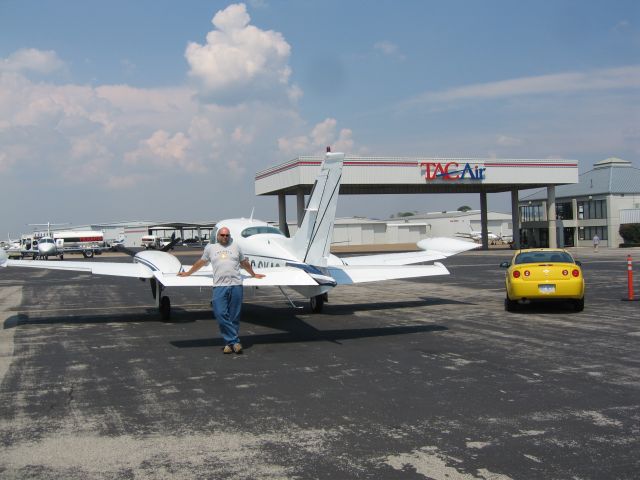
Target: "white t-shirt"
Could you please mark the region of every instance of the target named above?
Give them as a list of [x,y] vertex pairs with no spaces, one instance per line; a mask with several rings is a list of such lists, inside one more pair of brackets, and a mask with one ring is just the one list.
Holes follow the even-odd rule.
[[207,245],[201,258],[204,262],[211,263],[213,275],[213,286],[227,286],[242,285],[242,278],[240,272],[240,262],[245,258],[240,248],[232,240],[226,247],[218,243]]

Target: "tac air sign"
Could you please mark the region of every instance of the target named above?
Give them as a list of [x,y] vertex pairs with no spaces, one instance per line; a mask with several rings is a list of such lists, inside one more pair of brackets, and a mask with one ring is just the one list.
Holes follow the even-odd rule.
[[428,181],[442,180],[451,181],[460,181],[465,180],[480,181],[485,179],[485,172],[486,168],[478,164],[470,163],[463,163],[452,161],[448,162],[420,162],[421,170],[424,170],[424,178]]

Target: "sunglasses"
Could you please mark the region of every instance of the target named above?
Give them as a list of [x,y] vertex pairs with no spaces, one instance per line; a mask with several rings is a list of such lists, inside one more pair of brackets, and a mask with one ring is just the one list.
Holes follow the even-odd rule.
[[228,237],[231,235],[229,234],[220,234],[218,236],[224,237]]

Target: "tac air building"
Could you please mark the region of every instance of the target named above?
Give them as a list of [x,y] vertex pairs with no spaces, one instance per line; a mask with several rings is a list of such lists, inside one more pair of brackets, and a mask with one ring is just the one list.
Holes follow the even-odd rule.
[[[640,222],[640,169],[636,168],[628,161],[617,158],[609,158],[594,164],[594,168],[581,175],[577,184],[559,186],[556,190],[555,208],[558,243],[565,246],[590,246],[595,235],[599,237],[601,246],[617,247],[624,242],[619,233],[620,225]],[[548,231],[547,218],[548,213],[547,196],[545,191],[538,191],[521,196],[520,202],[522,242],[531,246],[543,246],[547,244]]]
[[[488,248],[487,209],[487,196],[493,193],[510,192],[514,245],[520,245],[518,205],[520,190],[545,187],[545,204],[551,213],[555,211],[555,192],[557,186],[578,183],[578,161],[562,159],[439,158],[417,157],[368,157],[346,156],[343,171],[340,194],[399,194],[478,193],[480,198],[483,248]],[[305,209],[305,196],[310,193],[322,161],[321,157],[303,156],[258,172],[255,177],[255,195],[272,195],[278,197],[280,229],[287,232],[286,215],[286,195],[295,195],[297,199],[297,217],[299,225]],[[547,227],[549,232],[556,232],[555,215],[548,215]],[[552,234],[548,235],[549,246],[556,246],[556,236]]]

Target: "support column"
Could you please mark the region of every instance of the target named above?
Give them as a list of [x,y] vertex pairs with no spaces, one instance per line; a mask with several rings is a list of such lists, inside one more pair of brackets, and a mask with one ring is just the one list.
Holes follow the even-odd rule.
[[305,212],[305,199],[304,192],[301,188],[298,189],[296,194],[297,204],[297,223],[298,227],[301,227]]
[[572,202],[572,219],[575,226],[572,227],[573,231],[573,247],[579,247],[579,239],[578,218],[578,214],[577,199],[573,197]]
[[286,196],[284,192],[280,192],[278,195],[278,201],[279,223],[279,227],[286,237],[290,237],[286,219],[287,215],[286,214]]
[[481,191],[480,194],[481,216],[481,236],[482,250],[488,250],[488,223],[487,200],[487,194],[485,191]]
[[549,248],[557,248],[556,214],[555,187],[555,185],[547,185],[547,214],[548,228]]
[[511,204],[512,226],[512,241],[514,249],[520,249],[521,247],[520,231],[519,212],[518,189],[514,187],[511,191]]

